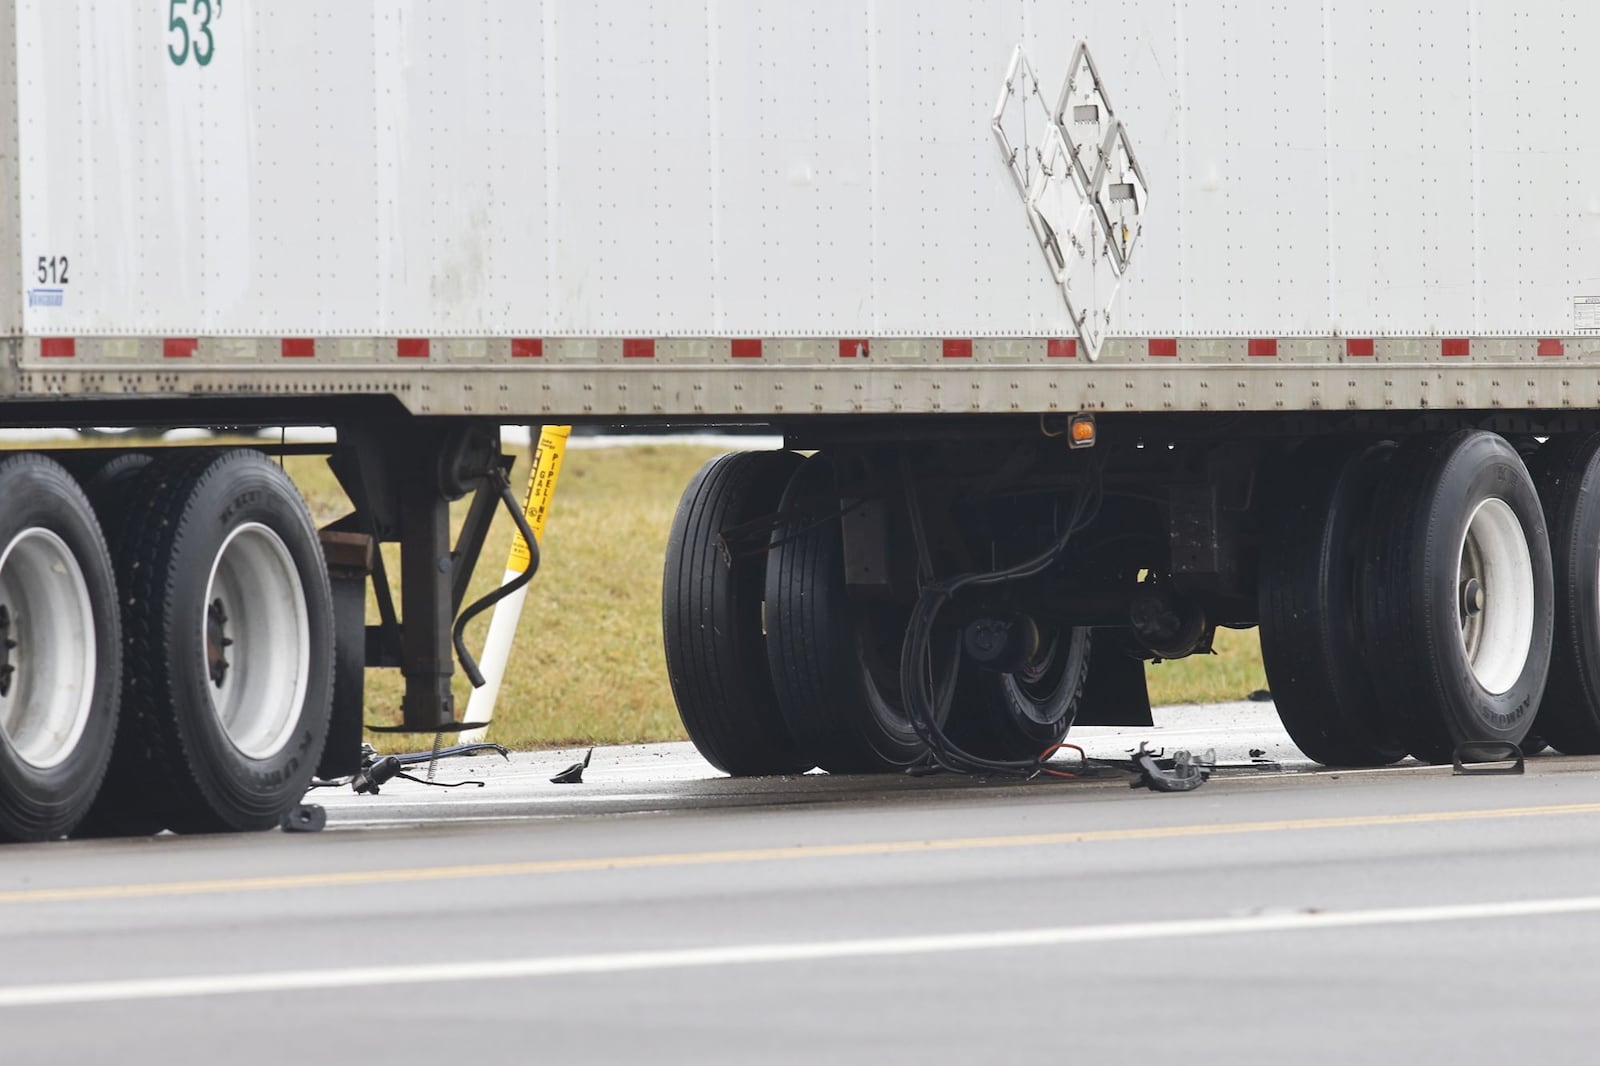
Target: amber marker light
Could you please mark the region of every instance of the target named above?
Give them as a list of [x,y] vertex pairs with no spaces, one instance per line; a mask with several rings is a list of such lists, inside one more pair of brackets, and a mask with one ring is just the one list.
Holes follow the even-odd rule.
[[1072,448],[1085,448],[1092,447],[1096,440],[1096,426],[1094,416],[1090,414],[1077,414],[1072,417],[1069,429],[1069,441]]

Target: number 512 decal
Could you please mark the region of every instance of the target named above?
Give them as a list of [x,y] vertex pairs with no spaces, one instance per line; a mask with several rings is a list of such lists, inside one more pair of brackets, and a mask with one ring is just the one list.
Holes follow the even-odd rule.
[[174,65],[183,66],[191,55],[199,66],[208,66],[214,56],[215,44],[211,27],[214,20],[220,18],[222,13],[222,0],[168,0],[169,34],[168,55]]
[[37,263],[37,280],[40,285],[50,284],[63,286],[69,284],[69,261],[67,256],[39,256]]

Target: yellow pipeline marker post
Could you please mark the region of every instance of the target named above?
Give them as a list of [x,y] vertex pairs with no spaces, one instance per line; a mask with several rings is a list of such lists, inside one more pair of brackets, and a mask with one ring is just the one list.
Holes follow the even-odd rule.
[[[528,589],[524,586],[496,604],[479,664],[486,684],[472,691],[463,719],[468,722],[490,723]],[[544,426],[541,431],[535,452],[524,504],[524,515],[536,538],[540,543],[556,487],[571,426]],[[531,552],[521,533],[516,530],[501,585],[509,583],[527,571],[531,563]],[[461,733],[459,743],[474,743],[482,741],[487,731],[486,727]]]

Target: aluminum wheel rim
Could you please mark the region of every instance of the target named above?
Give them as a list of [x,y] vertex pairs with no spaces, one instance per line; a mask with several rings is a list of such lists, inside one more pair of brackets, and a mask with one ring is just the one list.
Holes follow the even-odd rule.
[[1512,508],[1503,499],[1491,498],[1480,503],[1469,520],[1460,548],[1456,580],[1456,612],[1466,659],[1479,685],[1493,695],[1506,693],[1522,675],[1532,645],[1535,611],[1535,586],[1531,555],[1522,525]]
[[18,533],[0,555],[0,621],[5,634],[0,673],[0,732],[21,761],[43,771],[59,766],[75,751],[90,718],[97,671],[97,650],[93,611],[87,583],[77,559],[58,534],[37,526]]
[[200,624],[201,647],[205,650],[204,673],[211,705],[227,737],[243,755],[260,761],[281,752],[294,732],[307,689],[311,643],[304,589],[289,549],[275,531],[259,523],[245,523],[232,531],[217,553],[208,582]]

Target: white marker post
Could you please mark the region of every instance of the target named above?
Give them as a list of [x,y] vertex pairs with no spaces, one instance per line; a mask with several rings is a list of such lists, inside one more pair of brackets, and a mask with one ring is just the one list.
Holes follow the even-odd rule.
[[[482,743],[492,716],[528,589],[525,585],[496,604],[479,663],[485,683],[471,693],[462,721],[485,723],[484,727],[460,733],[458,744]],[[542,534],[559,475],[571,426],[544,426],[541,431],[534,455],[524,507],[524,515],[537,540],[542,542]],[[528,570],[533,556],[518,529],[515,533],[501,586],[510,583]]]

